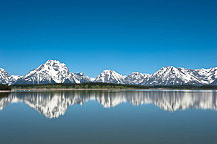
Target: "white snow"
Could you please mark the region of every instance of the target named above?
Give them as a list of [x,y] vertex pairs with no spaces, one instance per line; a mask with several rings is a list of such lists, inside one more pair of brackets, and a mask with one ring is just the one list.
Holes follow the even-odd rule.
[[89,81],[89,78],[81,73],[75,74],[77,73],[71,73],[68,69],[64,63],[60,63],[59,61],[55,60],[49,60],[44,64],[40,65],[39,67],[34,70],[33,70],[24,76],[18,82],[20,83],[26,82],[34,84],[43,83],[53,83],[51,82],[59,83],[70,82],[75,83],[79,83]]
[[30,84],[53,83],[72,83],[95,82],[113,83],[118,84],[127,84],[150,85],[181,85],[185,84],[194,85],[198,85],[217,84],[217,67],[206,69],[194,69],[176,68],[172,66],[164,67],[152,74],[145,74],[137,72],[132,73],[127,76],[122,75],[112,70],[105,70],[99,75],[95,78],[90,78],[86,76],[82,73],[73,73],[69,71],[65,64],[60,62],[56,60],[48,60],[46,63],[41,65],[37,68],[31,71],[27,74],[23,76],[19,76],[11,75],[2,68],[0,68],[0,83],[4,84],[8,84],[10,85],[15,83],[22,84]]
[[96,77],[95,82],[98,82],[111,83],[123,84],[124,82],[124,80],[126,76],[121,75],[116,72],[112,70],[104,70],[100,75]]

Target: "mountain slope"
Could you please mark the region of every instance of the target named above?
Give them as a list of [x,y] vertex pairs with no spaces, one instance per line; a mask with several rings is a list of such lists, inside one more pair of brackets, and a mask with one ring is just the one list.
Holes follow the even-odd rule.
[[11,75],[6,71],[4,69],[0,68],[0,83],[3,84],[9,84],[10,85],[15,83],[18,78],[20,78],[20,76],[17,76]]
[[202,85],[215,84],[215,80],[217,79],[217,68],[205,69],[195,69],[197,70],[191,69],[177,68],[170,66],[166,67],[164,67],[159,70],[150,76],[148,79],[141,83],[143,85]]
[[217,67],[213,68],[207,69],[199,69],[195,70],[197,74],[197,77],[199,77],[201,83],[206,84],[213,84],[217,83],[214,81],[217,81]]
[[111,83],[120,84],[124,84],[125,82],[125,80],[124,80],[126,76],[121,75],[116,72],[112,70],[105,70],[98,76],[97,76],[94,82],[98,82]]
[[70,73],[68,77],[64,80],[64,83],[83,83],[90,82],[90,78],[87,76],[86,76],[82,73]]
[[55,60],[48,60],[46,63],[41,65],[37,68],[31,71],[27,74],[21,78],[17,80],[16,84],[39,84],[58,83],[63,83],[67,82],[78,83],[85,81],[88,81],[88,77],[85,76],[80,74],[77,74],[69,72],[69,71],[65,64]]
[[138,72],[134,72],[132,73],[125,78],[125,83],[128,84],[141,84],[142,82],[147,80],[151,75],[147,74],[143,74]]
[[162,68],[153,74],[150,75],[137,72],[132,73],[127,76],[124,76],[112,70],[105,70],[99,75],[95,79],[87,77],[82,73],[71,73],[68,69],[65,64],[60,62],[56,60],[48,60],[46,63],[41,65],[37,68],[31,71],[27,74],[23,76],[17,76],[11,75],[7,72],[4,69],[0,68],[0,84],[32,84],[67,83],[75,83],[98,82],[108,83],[123,84],[149,85],[147,86],[155,85],[217,85],[217,67],[208,69],[191,69],[177,68],[170,66]]
[[142,85],[181,85],[185,84],[194,85],[200,85],[200,80],[199,82],[198,77],[195,76],[194,71],[194,70],[187,69],[181,68],[177,68],[170,66],[166,67],[164,67],[159,70],[150,76],[147,80],[142,83]]

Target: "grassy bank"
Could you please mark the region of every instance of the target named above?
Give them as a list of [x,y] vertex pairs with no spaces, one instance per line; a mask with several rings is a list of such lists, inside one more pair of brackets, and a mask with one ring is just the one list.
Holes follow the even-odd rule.
[[37,84],[31,85],[33,84],[14,85],[11,86],[12,89],[193,89],[191,90],[196,89],[197,90],[206,89],[217,90],[217,86],[206,85],[202,86],[183,85],[169,86],[147,86],[133,85],[121,84],[103,83],[89,83],[75,84],[72,83],[68,84]]

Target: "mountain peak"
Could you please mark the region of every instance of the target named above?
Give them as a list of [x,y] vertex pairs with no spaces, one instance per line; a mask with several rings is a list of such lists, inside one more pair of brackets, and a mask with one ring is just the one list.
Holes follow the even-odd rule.
[[23,83],[28,84],[38,84],[57,83],[70,83],[68,82],[75,83],[79,83],[85,81],[85,82],[88,81],[89,78],[81,74],[75,74],[70,72],[65,64],[60,62],[61,61],[53,60],[48,60],[47,62],[41,65],[37,68],[31,71],[23,77],[20,79],[18,79],[17,84]]
[[14,76],[10,75],[7,71],[2,68],[0,68],[0,84],[7,84],[11,85],[12,84],[17,80]]
[[133,72],[127,76],[132,75],[144,75],[142,73],[138,72]]
[[186,85],[184,84],[193,85],[205,85],[209,84],[213,85],[217,85],[217,67],[206,69],[192,69],[178,68],[171,66],[163,67],[159,70],[152,74],[151,75],[138,72],[134,72],[126,76],[120,74],[113,70],[105,70],[99,75],[94,79],[86,76],[82,73],[71,73],[68,69],[66,65],[57,60],[48,60],[43,64],[42,64],[36,69],[32,70],[24,76],[17,76],[11,75],[6,71],[2,68],[0,68],[0,83],[5,84],[36,84],[60,83],[74,83],[97,82],[109,83],[122,84],[127,84],[150,85]]
[[67,68],[65,64],[60,62],[61,61],[53,60],[48,60],[47,62],[41,65],[42,66],[46,65],[50,67],[56,67],[61,68],[59,67],[66,68]]
[[175,69],[175,67],[173,66],[166,66],[168,67],[163,67],[160,69],[167,69],[168,70]]
[[124,77],[124,76],[120,74],[113,70],[105,70],[100,74],[102,75],[106,75],[104,74],[108,75],[112,75],[120,77]]
[[104,70],[100,75],[96,77],[95,81],[98,82],[113,83],[123,84],[124,82],[124,78],[126,77],[112,70]]
[[105,70],[101,73],[118,73],[113,70]]
[[142,82],[147,80],[150,76],[149,74],[145,74],[138,72],[134,72],[130,74],[125,78],[125,80],[127,83],[128,84],[141,84]]
[[152,75],[156,75],[157,73],[157,75],[162,74],[164,75],[168,73],[168,74],[172,72],[173,73],[177,73],[178,72],[178,68],[176,68],[172,66],[166,66],[168,67],[163,67]]
[[52,63],[60,64],[61,62],[57,60],[47,60],[45,64],[54,64]]
[[3,73],[8,73],[5,69],[1,68],[0,67],[0,72]]

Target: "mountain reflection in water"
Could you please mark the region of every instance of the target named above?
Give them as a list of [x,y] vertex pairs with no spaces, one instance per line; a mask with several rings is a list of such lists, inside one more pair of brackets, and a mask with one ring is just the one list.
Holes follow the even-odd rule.
[[133,105],[152,104],[164,110],[169,111],[183,110],[191,108],[192,109],[204,109],[217,110],[217,101],[216,97],[217,91],[155,91],[157,90],[151,91],[89,91],[85,91],[69,91],[47,92],[14,92],[9,94],[5,93],[0,93],[0,110],[2,110],[10,103],[16,103],[20,102],[25,103],[32,108],[38,111],[42,114],[49,118],[57,118],[62,115],[64,115],[67,110],[69,106],[77,104],[81,105],[90,100],[94,100],[101,104],[105,108],[111,108],[116,106],[122,103],[129,103]]

